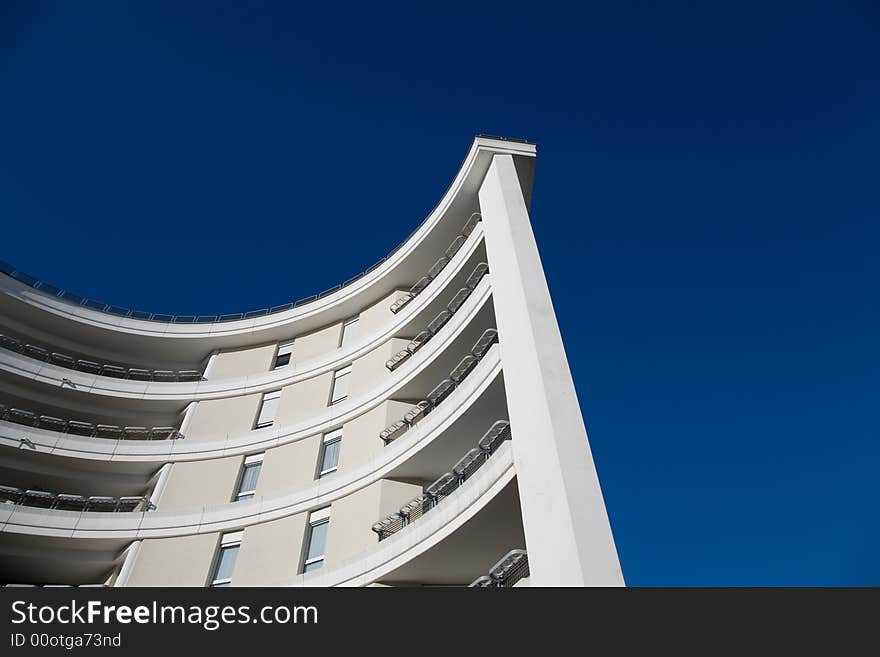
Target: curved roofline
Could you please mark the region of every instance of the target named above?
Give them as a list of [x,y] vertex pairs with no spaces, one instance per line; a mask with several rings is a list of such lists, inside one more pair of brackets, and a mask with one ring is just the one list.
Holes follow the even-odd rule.
[[261,309],[238,313],[229,313],[222,315],[178,315],[140,311],[125,307],[111,304],[78,294],[41,280],[0,259],[0,272],[50,297],[59,299],[74,307],[79,307],[116,317],[161,324],[198,324],[207,325],[250,320],[303,307],[328,297],[359,281],[378,269],[411,242],[420,242],[417,236],[428,223],[439,218],[437,213],[446,209],[463,183],[463,178],[468,174],[479,152],[485,150],[511,152],[519,155],[534,156],[537,145],[521,139],[499,137],[477,134],[456,175],[441,199],[434,208],[407,237],[380,260],[360,273],[337,285],[322,292],[291,302]]
[[[354,344],[354,348],[349,351],[339,350],[320,355],[293,366],[259,373],[226,378],[177,383],[156,382],[120,379],[70,370],[13,353],[0,361],[0,372],[19,377],[29,384],[42,384],[56,389],[66,384],[70,390],[106,398],[137,400],[141,402],[174,402],[187,403],[193,401],[221,399],[266,392],[321,376],[353,362],[371,352],[400,331],[400,326],[414,321],[413,317],[404,317],[404,321]],[[441,331],[458,335],[486,304],[491,295],[487,283],[482,280]]]

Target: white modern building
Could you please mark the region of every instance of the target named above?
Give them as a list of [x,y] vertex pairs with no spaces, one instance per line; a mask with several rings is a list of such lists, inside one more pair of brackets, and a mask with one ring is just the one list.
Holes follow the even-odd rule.
[[158,315],[109,305],[62,290],[2,263],[0,296],[0,579],[5,584],[133,586],[620,586],[624,582],[588,440],[530,222],[529,211],[536,151],[533,144],[478,136],[439,205],[399,247],[361,275],[323,293],[279,307],[219,317]]

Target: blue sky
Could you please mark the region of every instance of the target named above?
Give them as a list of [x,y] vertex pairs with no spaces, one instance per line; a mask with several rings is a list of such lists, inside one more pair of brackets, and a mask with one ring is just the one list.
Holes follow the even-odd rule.
[[0,8],[0,219],[4,234],[0,257],[45,280],[108,302],[157,312],[215,314],[275,305],[325,289],[369,266],[408,234],[443,194],[476,132],[526,138],[540,145],[532,219],[591,439],[627,582],[634,585],[880,585],[880,442],[878,438],[880,170],[880,11],[869,2],[817,3],[599,3],[593,8],[548,3],[456,4],[426,10],[388,3],[323,9],[292,3],[9,3]]

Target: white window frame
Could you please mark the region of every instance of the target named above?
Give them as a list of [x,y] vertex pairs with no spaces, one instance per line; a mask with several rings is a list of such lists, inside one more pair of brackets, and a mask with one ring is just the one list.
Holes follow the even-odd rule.
[[262,465],[264,457],[264,453],[259,453],[246,456],[241,467],[236,488],[236,493],[233,502],[237,502],[254,497],[257,484],[259,480],[259,473],[257,476],[257,480],[254,485],[254,489],[249,491],[242,490],[241,487],[244,482],[244,477],[247,470],[250,466]]
[[336,465],[330,468],[325,468],[324,464],[327,446],[334,443],[341,443],[343,435],[342,428],[329,432],[324,435],[319,456],[317,479],[338,471],[338,456]]
[[[352,343],[352,341],[357,339],[357,335],[356,331],[359,320],[359,315],[348,319],[343,322],[342,325],[339,342],[339,348],[345,347]],[[347,338],[347,334],[349,330],[354,332],[348,334]]]
[[[278,405],[280,401],[281,390],[264,393],[262,398],[254,425],[254,429],[266,428],[273,425],[277,414]],[[274,407],[274,411],[270,420],[266,421],[266,420],[261,421],[264,409],[267,401],[275,401]]]
[[[339,369],[334,372],[333,380],[331,388],[329,404],[331,406],[341,402],[348,398],[348,388],[346,387],[344,395],[337,398],[335,397],[339,380],[351,376],[352,365],[350,364],[345,367]],[[346,386],[349,385],[349,381],[346,381]]]
[[326,536],[324,550],[321,555],[310,558],[308,556],[310,550],[314,527],[324,524],[328,524],[328,537],[329,535],[330,511],[330,506],[314,511],[310,514],[308,523],[306,529],[301,562],[300,573],[306,573],[307,567],[316,563],[323,563],[325,560],[326,546]]
[[[273,370],[292,364],[294,345],[295,340],[291,340],[279,344],[273,361]],[[291,356],[286,364],[279,366],[277,363],[278,359],[285,355]]]
[[[243,531],[236,531],[223,534],[216,552],[209,582],[207,587],[217,587],[231,583],[232,577],[217,579],[217,571],[221,562],[221,557],[223,550],[234,547],[238,547],[240,552],[241,543],[243,538]],[[235,563],[233,563],[233,570],[234,572]]]

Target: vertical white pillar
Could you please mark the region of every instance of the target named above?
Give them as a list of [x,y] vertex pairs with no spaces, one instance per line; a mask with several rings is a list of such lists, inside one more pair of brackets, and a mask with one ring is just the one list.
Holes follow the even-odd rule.
[[166,463],[159,470],[156,484],[154,487],[148,503],[148,511],[156,509],[161,498],[163,492],[171,473],[173,463]]
[[623,586],[624,582],[586,432],[533,232],[513,156],[506,154],[495,154],[479,192],[504,374],[505,387],[513,437],[512,444],[533,586]]
[[212,374],[215,366],[219,350],[214,350],[210,355],[203,374],[203,378],[206,380],[210,380]]
[[192,420],[198,401],[192,401],[186,407],[183,418],[180,425],[179,432],[181,435],[185,437]]
[[122,587],[126,586],[139,551],[142,540],[134,540],[126,550],[124,560],[120,572],[113,585],[115,587]]

